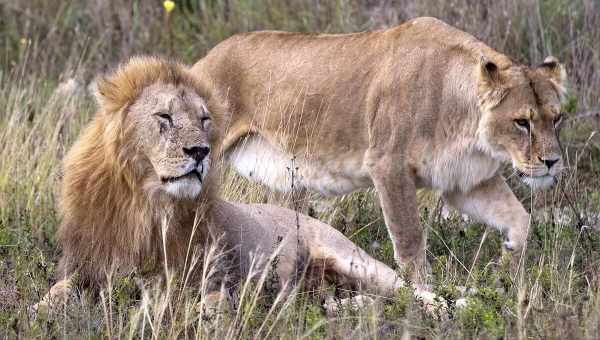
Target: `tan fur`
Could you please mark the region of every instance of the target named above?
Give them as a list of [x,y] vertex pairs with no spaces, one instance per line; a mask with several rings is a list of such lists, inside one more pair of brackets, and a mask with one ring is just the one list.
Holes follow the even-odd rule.
[[[193,157],[185,152],[192,146],[213,147],[218,142],[220,121],[218,113],[208,112],[205,103],[212,109],[210,96],[190,76],[186,66],[156,58],[138,57],[119,67],[115,72],[99,81],[99,111],[65,158],[61,211],[63,220],[57,235],[63,251],[59,281],[34,309],[47,309],[52,302],[63,303],[73,288],[73,276],[97,289],[110,273],[118,275],[124,273],[156,274],[166,264],[172,272],[181,270],[187,257],[187,250],[217,240],[221,243],[229,261],[220,268],[237,286],[241,278],[258,276],[265,270],[274,269],[280,289],[289,289],[306,268],[311,273],[322,269],[331,279],[373,292],[391,295],[406,284],[392,269],[371,257],[332,227],[290,210],[268,205],[231,203],[216,199],[213,193],[219,170],[208,170],[215,161],[215,151],[192,167],[188,164]],[[414,293],[427,304],[436,304],[435,296],[418,288]],[[221,300],[210,294],[205,303]],[[201,185],[199,192],[192,189]],[[199,178],[193,177],[196,170]]]
[[[507,248],[520,249],[527,235],[527,213],[504,183],[498,171],[502,162],[511,160],[526,182],[534,187],[551,185],[562,166],[559,144],[552,121],[558,117],[565,79],[564,68],[551,57],[540,68],[520,65],[471,36],[434,18],[418,18],[391,29],[341,35],[290,33],[269,31],[238,34],[219,44],[191,69],[197,78],[220,97],[220,101],[226,108],[226,132],[222,152],[240,174],[278,190],[290,190],[291,184],[289,175],[290,159],[295,157],[295,187],[311,189],[327,195],[345,194],[357,189],[374,186],[378,192],[398,264],[424,261],[424,243],[418,217],[415,190],[420,187],[437,188],[452,202],[462,202],[482,186],[496,209],[476,214],[485,221],[507,232]],[[516,125],[516,119],[530,119],[531,136]],[[559,159],[549,171],[540,159]],[[519,217],[505,222],[500,216],[509,212]],[[511,197],[507,202],[500,197]]]
[[[181,88],[191,89],[205,98],[209,98],[206,91],[197,84],[183,65],[152,57],[138,57],[121,66],[112,74],[98,80],[98,112],[65,157],[63,169],[64,175],[60,200],[61,225],[58,231],[58,238],[63,250],[63,257],[60,263],[61,272],[65,275],[77,271],[85,282],[94,283],[102,280],[114,266],[122,270],[144,269],[155,270],[155,265],[163,263],[160,231],[166,217],[172,225],[168,234],[169,261],[176,263],[182,259],[188,243],[195,215],[196,201],[175,200],[156,188],[158,180],[147,156],[139,151],[140,138],[135,135],[140,124],[156,124],[150,115],[135,115],[129,109],[141,95],[143,90],[154,84],[169,85]],[[212,192],[210,186],[204,186],[203,199],[210,203]],[[219,134],[215,132],[212,137],[217,138]]]

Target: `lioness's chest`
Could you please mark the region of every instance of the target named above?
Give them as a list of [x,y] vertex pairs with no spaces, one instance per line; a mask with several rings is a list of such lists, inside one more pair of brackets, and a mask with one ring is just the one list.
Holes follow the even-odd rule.
[[486,180],[494,176],[499,171],[500,163],[479,151],[475,150],[445,150],[436,155],[424,158],[419,164],[417,168],[417,174],[419,181],[419,186],[435,188],[444,192],[448,192],[457,190],[466,192]]
[[310,157],[303,155],[293,155],[274,146],[260,136],[252,135],[243,139],[227,153],[226,157],[237,173],[253,181],[261,183],[274,190],[281,192],[290,192],[293,184],[295,189],[306,189],[319,192],[324,195],[339,195],[346,194],[361,188],[370,187],[372,183],[364,166],[362,155],[350,153],[330,156]]

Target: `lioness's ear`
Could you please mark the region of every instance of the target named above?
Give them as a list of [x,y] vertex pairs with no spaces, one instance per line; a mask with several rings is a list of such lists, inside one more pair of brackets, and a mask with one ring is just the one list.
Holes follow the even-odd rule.
[[487,85],[491,87],[495,87],[500,80],[500,72],[497,64],[490,60],[482,56],[480,60],[480,81],[483,85]]
[[507,92],[501,82],[500,70],[497,64],[484,57],[480,59],[479,71],[478,94],[480,107],[485,110],[493,108],[501,102],[507,93]]
[[537,69],[543,74],[551,80],[554,85],[558,88],[559,92],[564,93],[567,86],[567,76],[566,71],[564,67],[558,60],[558,59],[552,56],[548,56],[544,61]]

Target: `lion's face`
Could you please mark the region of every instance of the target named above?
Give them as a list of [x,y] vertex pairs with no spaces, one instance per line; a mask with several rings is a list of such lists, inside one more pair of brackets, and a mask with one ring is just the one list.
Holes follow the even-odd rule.
[[181,86],[157,83],[144,89],[139,98],[129,109],[128,118],[134,127],[134,134],[139,146],[139,150],[147,157],[155,175],[146,180],[152,181],[153,186],[157,186],[173,197],[183,199],[195,199],[200,195],[210,164],[210,143],[212,131],[211,117],[202,98],[191,89]]
[[[518,80],[507,86],[502,94],[498,94],[498,102],[485,110],[480,126],[480,131],[486,145],[495,157],[499,159],[512,161],[515,172],[526,184],[533,188],[547,188],[554,184],[558,175],[564,167],[559,139],[559,134],[564,115],[560,110],[561,104],[560,100],[561,96],[560,90],[548,72],[548,67],[559,67],[554,64],[544,65],[536,69],[525,68],[514,72],[519,73]],[[497,77],[497,81],[501,81],[502,73],[491,77]],[[497,71],[491,67],[492,72]],[[505,77],[515,76],[510,74]]]

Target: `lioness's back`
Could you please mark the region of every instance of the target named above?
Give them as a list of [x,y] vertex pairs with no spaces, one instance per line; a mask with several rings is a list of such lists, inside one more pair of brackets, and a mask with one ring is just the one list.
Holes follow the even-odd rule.
[[274,71],[283,68],[290,72],[295,68],[306,65],[306,58],[317,60],[324,66],[339,65],[340,62],[346,62],[354,65],[369,66],[380,60],[385,51],[405,46],[415,49],[454,50],[459,49],[477,59],[483,54],[498,56],[499,54],[471,35],[455,28],[437,19],[428,16],[411,20],[392,28],[380,30],[345,34],[327,34],[272,31],[259,31],[236,34],[215,46],[207,55],[194,66],[195,71],[201,69],[203,63],[209,63],[214,68],[219,63],[227,63],[227,66],[247,70],[260,63],[263,69],[275,67]]
[[[324,34],[265,31],[238,34],[220,43],[192,68],[192,72],[202,81],[225,97],[234,117],[226,144],[253,129],[251,125],[261,124],[261,128],[275,134],[282,130],[295,131],[296,139],[287,141],[285,147],[295,152],[306,152],[295,147],[299,144],[305,145],[304,141],[311,140],[317,145],[328,144],[328,152],[332,154],[343,152],[344,146],[356,150],[367,144],[368,135],[363,127],[367,124],[366,112],[372,112],[378,100],[372,93],[384,94],[392,91],[402,96],[420,89],[423,97],[435,98],[427,93],[440,88],[440,76],[450,78],[452,73],[464,78],[464,71],[477,64],[482,54],[494,56],[500,68],[510,63],[509,59],[496,52],[470,35],[433,18],[417,18],[391,29],[348,34]],[[327,126],[336,128],[322,131]],[[411,100],[419,99],[412,95]]]

